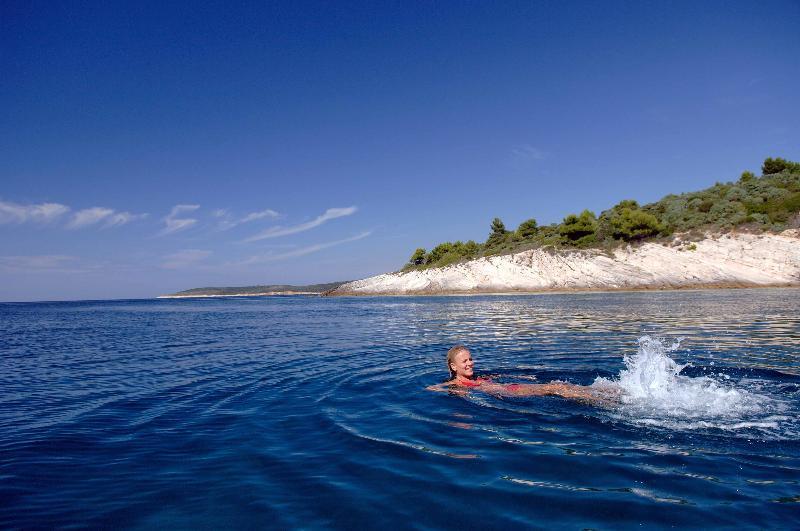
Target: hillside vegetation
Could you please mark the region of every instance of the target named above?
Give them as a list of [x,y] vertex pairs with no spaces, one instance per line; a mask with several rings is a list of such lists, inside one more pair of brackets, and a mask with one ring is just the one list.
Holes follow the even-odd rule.
[[715,230],[724,231],[741,225],[753,230],[783,231],[800,210],[800,164],[780,158],[767,158],[762,165],[762,176],[758,177],[750,171],[744,171],[736,182],[718,183],[704,190],[677,195],[671,194],[654,203],[640,205],[634,200],[626,199],[598,215],[588,210],[567,215],[561,223],[539,226],[533,217],[520,224],[516,230],[508,230],[499,217],[492,221],[488,238],[483,244],[471,240],[441,243],[429,251],[418,247],[403,270],[439,267],[480,257],[512,253],[532,248],[547,247],[568,249],[597,248],[611,249],[622,244],[667,237],[676,232]]

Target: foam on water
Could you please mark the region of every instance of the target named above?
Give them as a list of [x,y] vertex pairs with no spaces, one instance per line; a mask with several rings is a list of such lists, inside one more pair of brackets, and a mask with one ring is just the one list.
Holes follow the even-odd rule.
[[616,379],[597,378],[593,384],[594,389],[618,392],[621,405],[615,412],[615,416],[623,417],[626,421],[644,425],[686,430],[701,429],[744,430],[751,429],[774,432],[784,430],[791,417],[786,415],[787,405],[779,400],[742,387],[727,380],[720,381],[708,376],[690,377],[679,374],[686,365],[680,365],[668,355],[680,347],[680,339],[668,346],[663,339],[644,336],[638,340],[639,346],[635,354],[624,356],[625,367]]

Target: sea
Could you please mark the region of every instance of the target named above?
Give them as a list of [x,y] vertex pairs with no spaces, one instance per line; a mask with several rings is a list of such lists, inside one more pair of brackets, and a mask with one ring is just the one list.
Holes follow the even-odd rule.
[[[655,529],[667,528],[800,529],[800,289],[744,289],[728,290],[429,297],[343,297],[289,296],[22,303],[0,303],[0,528],[227,529]],[[539,383],[558,381],[619,391],[617,399],[589,402],[552,396],[504,397],[480,392],[431,392],[426,387],[447,380],[446,350],[457,343],[470,348],[477,372],[500,382]]]

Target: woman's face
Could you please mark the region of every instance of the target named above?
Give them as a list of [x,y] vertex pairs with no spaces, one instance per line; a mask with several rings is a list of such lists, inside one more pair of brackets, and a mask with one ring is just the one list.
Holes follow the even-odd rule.
[[456,353],[451,362],[451,368],[456,373],[456,377],[469,378],[473,377],[473,369],[474,363],[468,350],[462,350]]

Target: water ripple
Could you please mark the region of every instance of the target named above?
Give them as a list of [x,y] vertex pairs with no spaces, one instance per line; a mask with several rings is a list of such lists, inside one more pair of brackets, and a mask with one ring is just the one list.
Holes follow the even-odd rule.
[[[449,528],[456,522],[478,528],[683,526],[780,527],[796,521],[800,471],[800,351],[800,290],[778,289],[520,296],[360,298],[261,297],[243,299],[0,304],[0,528],[56,527],[195,528],[364,528],[387,527]],[[596,406],[555,397],[509,398],[472,392],[462,395],[424,391],[445,378],[444,352],[456,342],[469,345],[482,372],[503,381],[543,383],[555,379],[589,386],[599,378],[623,383],[624,358],[634,356],[644,335],[683,341],[668,357],[682,368],[665,389],[681,389],[683,400],[645,393],[645,401]]]

